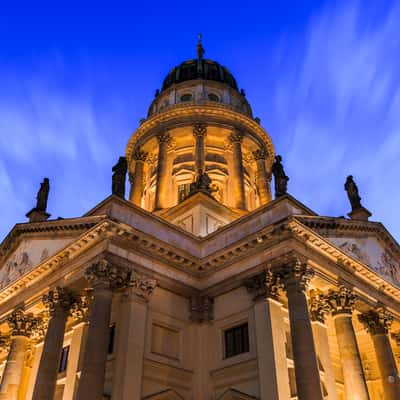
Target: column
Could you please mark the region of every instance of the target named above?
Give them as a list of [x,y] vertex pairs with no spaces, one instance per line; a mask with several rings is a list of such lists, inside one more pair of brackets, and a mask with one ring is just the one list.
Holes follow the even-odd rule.
[[394,318],[381,308],[377,310],[371,310],[363,314],[359,315],[359,320],[371,335],[381,376],[385,400],[396,400],[400,399],[400,379],[399,379],[397,366],[394,357],[388,334],[393,319]]
[[213,387],[210,374],[213,364],[212,359],[216,351],[215,343],[210,343],[209,338],[214,335],[212,323],[214,316],[214,303],[213,299],[205,295],[194,295],[190,301],[190,313],[192,340],[192,351],[194,367],[193,394],[193,400],[197,400],[212,399]]
[[29,342],[29,338],[40,323],[40,319],[34,317],[33,314],[26,314],[22,309],[18,309],[11,314],[7,319],[7,322],[10,328],[10,348],[2,379],[0,391],[0,399],[16,400],[20,394],[19,390],[24,367],[26,354]]
[[170,134],[165,132],[157,135],[157,137],[159,144],[158,158],[157,171],[157,182],[155,198],[155,210],[163,209],[168,207],[168,195],[169,197],[168,188],[167,161],[167,155],[168,145],[171,140]]
[[323,295],[315,293],[312,293],[309,303],[310,307],[310,314],[312,323],[313,335],[317,353],[320,362],[323,368],[324,374],[324,381],[328,396],[327,397],[328,400],[337,400],[338,396],[337,391],[332,362],[330,354],[327,327],[325,323],[325,318],[326,314],[329,310],[329,306]]
[[117,354],[112,386],[112,399],[119,400],[138,400],[142,399],[143,360],[144,355],[147,323],[148,301],[156,286],[156,280],[134,273],[131,278],[132,285],[126,292],[121,295],[121,301],[117,329]]
[[280,287],[279,276],[270,271],[264,272],[245,281],[245,285],[248,291],[253,294],[254,306],[257,355],[261,400],[285,400],[290,398],[290,389],[285,341],[286,336],[284,322],[284,317],[281,304],[278,300],[278,291]]
[[197,173],[200,170],[205,173],[205,136],[207,132],[207,125],[202,123],[198,123],[193,126],[193,134],[195,138],[195,168]]
[[68,357],[68,362],[66,374],[66,378],[63,395],[63,400],[73,400],[78,386],[78,377],[79,365],[82,353],[83,346],[86,336],[85,334],[87,330],[87,323],[82,321],[76,324],[73,328],[69,354]]
[[245,203],[244,175],[241,144],[243,139],[243,135],[239,132],[235,132],[228,137],[232,144],[233,148],[233,162],[232,169],[230,172],[232,179],[233,192],[234,202],[233,206],[236,208],[246,210]]
[[253,152],[254,159],[256,160],[257,166],[257,177],[256,175],[257,182],[257,186],[260,198],[260,205],[263,205],[269,202],[272,198],[270,188],[270,180],[267,173],[265,164],[267,156],[267,153],[265,149],[259,149]]
[[57,377],[64,337],[66,322],[72,306],[78,301],[78,297],[73,292],[66,288],[57,287],[46,295],[44,295],[42,300],[48,309],[50,317],[42,351],[40,362],[33,394],[33,399],[38,400],[53,400],[56,387]]
[[91,309],[88,316],[89,324],[85,348],[83,357],[82,370],[76,398],[78,400],[101,400],[103,395],[109,335],[109,328],[113,291],[124,288],[129,284],[130,274],[129,269],[113,265],[106,260],[103,259],[89,266],[85,273],[86,278],[93,289]]
[[313,276],[313,271],[306,264],[297,260],[288,263],[280,271],[286,291],[288,302],[288,306],[292,344],[294,360],[297,395],[299,400],[323,400],[319,371],[310,318],[308,310],[307,300],[305,292],[309,282]]
[[33,392],[39,367],[40,363],[41,356],[43,348],[43,342],[39,343],[38,343],[34,346],[34,350],[32,367],[27,388],[26,395],[26,399],[28,400],[32,400]]
[[340,360],[344,379],[345,390],[347,398],[354,400],[369,400],[369,396],[361,361],[360,355],[352,322],[352,314],[354,307],[356,296],[348,289],[341,286],[338,291],[330,290],[327,295],[327,299],[333,316],[340,356]]
[[131,186],[130,197],[130,201],[134,204],[140,207],[143,193],[144,179],[144,164],[147,157],[148,153],[144,152],[138,149],[133,155],[133,159],[135,160],[135,169],[133,175],[129,174],[129,177]]

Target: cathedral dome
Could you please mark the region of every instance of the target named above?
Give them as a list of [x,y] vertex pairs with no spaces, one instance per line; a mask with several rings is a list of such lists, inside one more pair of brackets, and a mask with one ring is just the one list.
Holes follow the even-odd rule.
[[175,84],[187,81],[199,79],[214,81],[229,85],[232,89],[238,90],[237,82],[228,69],[217,62],[209,59],[198,58],[182,62],[181,64],[173,68],[164,80],[161,91],[163,91]]

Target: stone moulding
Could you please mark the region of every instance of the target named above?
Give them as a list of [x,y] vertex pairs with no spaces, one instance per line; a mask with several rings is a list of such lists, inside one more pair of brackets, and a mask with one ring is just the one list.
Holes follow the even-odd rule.
[[[65,263],[77,258],[81,253],[105,239],[119,240],[124,239],[129,241],[130,247],[146,255],[157,258],[173,267],[199,278],[206,276],[229,265],[264,249],[269,248],[285,239],[295,239],[339,265],[345,266],[348,271],[361,278],[369,284],[373,283],[378,290],[397,300],[400,296],[400,290],[380,277],[378,273],[345,253],[330,243],[299,221],[297,216],[293,216],[276,225],[269,225],[265,228],[229,246],[223,250],[202,258],[190,255],[183,250],[169,245],[128,225],[103,217],[100,222],[63,249],[25,274],[17,281],[4,288],[0,293],[0,301],[4,301],[9,298],[14,296],[22,290],[36,282],[42,277],[47,275]],[[198,240],[199,246],[207,246],[207,238]]]
[[240,125],[246,130],[253,132],[260,137],[265,144],[269,157],[267,161],[269,169],[273,163],[274,149],[271,139],[267,133],[257,122],[245,115],[232,110],[230,107],[222,104],[200,105],[179,104],[170,107],[169,109],[159,114],[153,116],[148,119],[132,134],[127,146],[126,155],[128,162],[130,162],[136,149],[136,145],[145,135],[154,130],[159,128],[162,124],[171,122],[177,119],[187,119],[200,118],[211,122],[214,118],[223,120],[225,124],[229,122]]

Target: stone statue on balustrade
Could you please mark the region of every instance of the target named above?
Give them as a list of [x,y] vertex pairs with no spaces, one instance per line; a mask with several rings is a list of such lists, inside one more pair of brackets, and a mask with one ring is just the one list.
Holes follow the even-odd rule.
[[125,186],[127,170],[127,161],[125,157],[120,157],[118,163],[112,167],[112,173],[113,171],[112,180],[112,194],[117,196],[121,198],[125,198]]
[[349,175],[346,180],[344,187],[347,194],[353,211],[357,209],[362,208],[361,202],[361,198],[359,195],[358,187],[357,186],[353,179],[353,175]]
[[40,188],[37,193],[36,200],[36,206],[25,215],[29,218],[29,222],[38,222],[46,220],[51,216],[47,212],[47,207],[48,199],[50,188],[49,178],[44,178],[43,182],[40,184]]
[[282,163],[282,158],[279,154],[275,157],[275,161],[272,166],[272,173],[274,177],[275,191],[275,196],[276,198],[284,195],[287,194],[287,183],[289,179],[289,177],[285,174],[284,169]]
[[197,174],[196,179],[192,184],[191,182],[189,196],[197,192],[202,192],[208,194],[210,194],[218,189],[211,188],[211,184],[212,182],[208,174],[201,169],[199,169]]

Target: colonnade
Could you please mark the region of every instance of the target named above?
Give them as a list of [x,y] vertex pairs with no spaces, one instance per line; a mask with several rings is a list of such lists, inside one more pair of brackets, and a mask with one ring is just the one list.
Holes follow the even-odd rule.
[[[282,305],[278,298],[278,290],[286,291],[297,393],[298,400],[324,400],[319,363],[324,365],[324,382],[328,392],[328,400],[334,400],[338,398],[333,372],[333,368],[329,353],[327,332],[325,324],[325,317],[329,312],[333,317],[340,356],[340,362],[343,374],[346,399],[357,400],[370,400],[352,318],[356,297],[352,291],[342,286],[324,293],[308,297],[306,293],[309,283],[313,276],[313,270],[306,264],[297,260],[286,264],[279,269],[265,272],[244,282],[247,289],[254,294],[256,321],[259,325],[262,314],[258,312],[260,301],[268,306],[262,311],[268,328],[266,331],[269,336],[264,342],[269,343],[270,362],[273,368],[280,364],[286,364],[286,354],[282,356],[282,346],[278,346],[282,339],[282,333],[277,337],[277,330],[272,327],[273,321],[271,316],[273,312],[282,320],[284,314],[279,314],[279,309]],[[400,381],[397,368],[389,338],[389,330],[392,319],[386,311],[379,309],[359,314],[358,318],[370,334],[373,342],[382,381],[384,400],[400,400]],[[259,360],[259,366],[262,397],[263,398],[263,385],[269,389],[265,391],[265,398],[277,400],[286,399],[288,382],[285,376],[279,378],[278,374],[263,376],[261,371],[268,370],[268,360]],[[316,343],[319,344],[318,353]]]
[[[32,399],[39,400],[53,400],[56,388],[60,362],[63,346],[67,319],[72,316],[81,320],[86,319],[88,325],[78,388],[74,398],[74,388],[70,392],[71,398],[79,400],[102,400],[104,391],[104,384],[109,338],[109,330],[113,293],[117,291],[124,291],[143,300],[147,299],[156,286],[156,281],[133,274],[129,268],[114,265],[103,259],[89,266],[84,273],[90,288],[91,298],[89,311],[85,317],[86,302],[82,296],[67,287],[55,287],[42,297],[42,302],[47,308],[48,321],[46,330],[44,319],[18,309],[9,316],[7,320],[10,330],[10,348],[2,379],[0,393],[0,400],[16,400],[22,397],[20,391],[26,353],[29,345],[34,345],[33,339],[45,330],[45,336],[33,390]],[[131,318],[128,310],[126,316],[122,316],[122,320]],[[79,355],[75,360],[74,367],[78,366]],[[131,398],[139,399],[140,392],[136,397],[131,394]],[[116,396],[119,400],[126,397]],[[119,390],[117,384],[113,390]],[[79,335],[80,340],[84,335]],[[125,352],[125,348],[119,351]],[[83,324],[79,323],[78,328]]]
[[[231,178],[233,195],[233,207],[244,210],[246,209],[244,176],[242,147],[242,143],[244,136],[240,131],[234,131],[228,138],[232,148],[233,157],[232,158]],[[158,143],[157,183],[155,197],[155,210],[166,208],[169,206],[169,194],[168,187],[169,177],[167,171],[167,152],[172,138],[168,132],[163,132],[156,135]],[[133,159],[135,164],[134,171],[129,174],[131,186],[130,200],[135,204],[140,206],[144,187],[144,164],[148,154],[139,149],[133,154]],[[256,180],[260,200],[260,204],[265,204],[271,200],[270,183],[271,177],[268,175],[265,162],[267,158],[267,154],[265,149],[258,149],[252,153],[257,165]],[[195,150],[194,155],[196,171],[205,171],[205,140],[207,133],[207,125],[203,123],[195,123],[192,130],[195,143]]]

